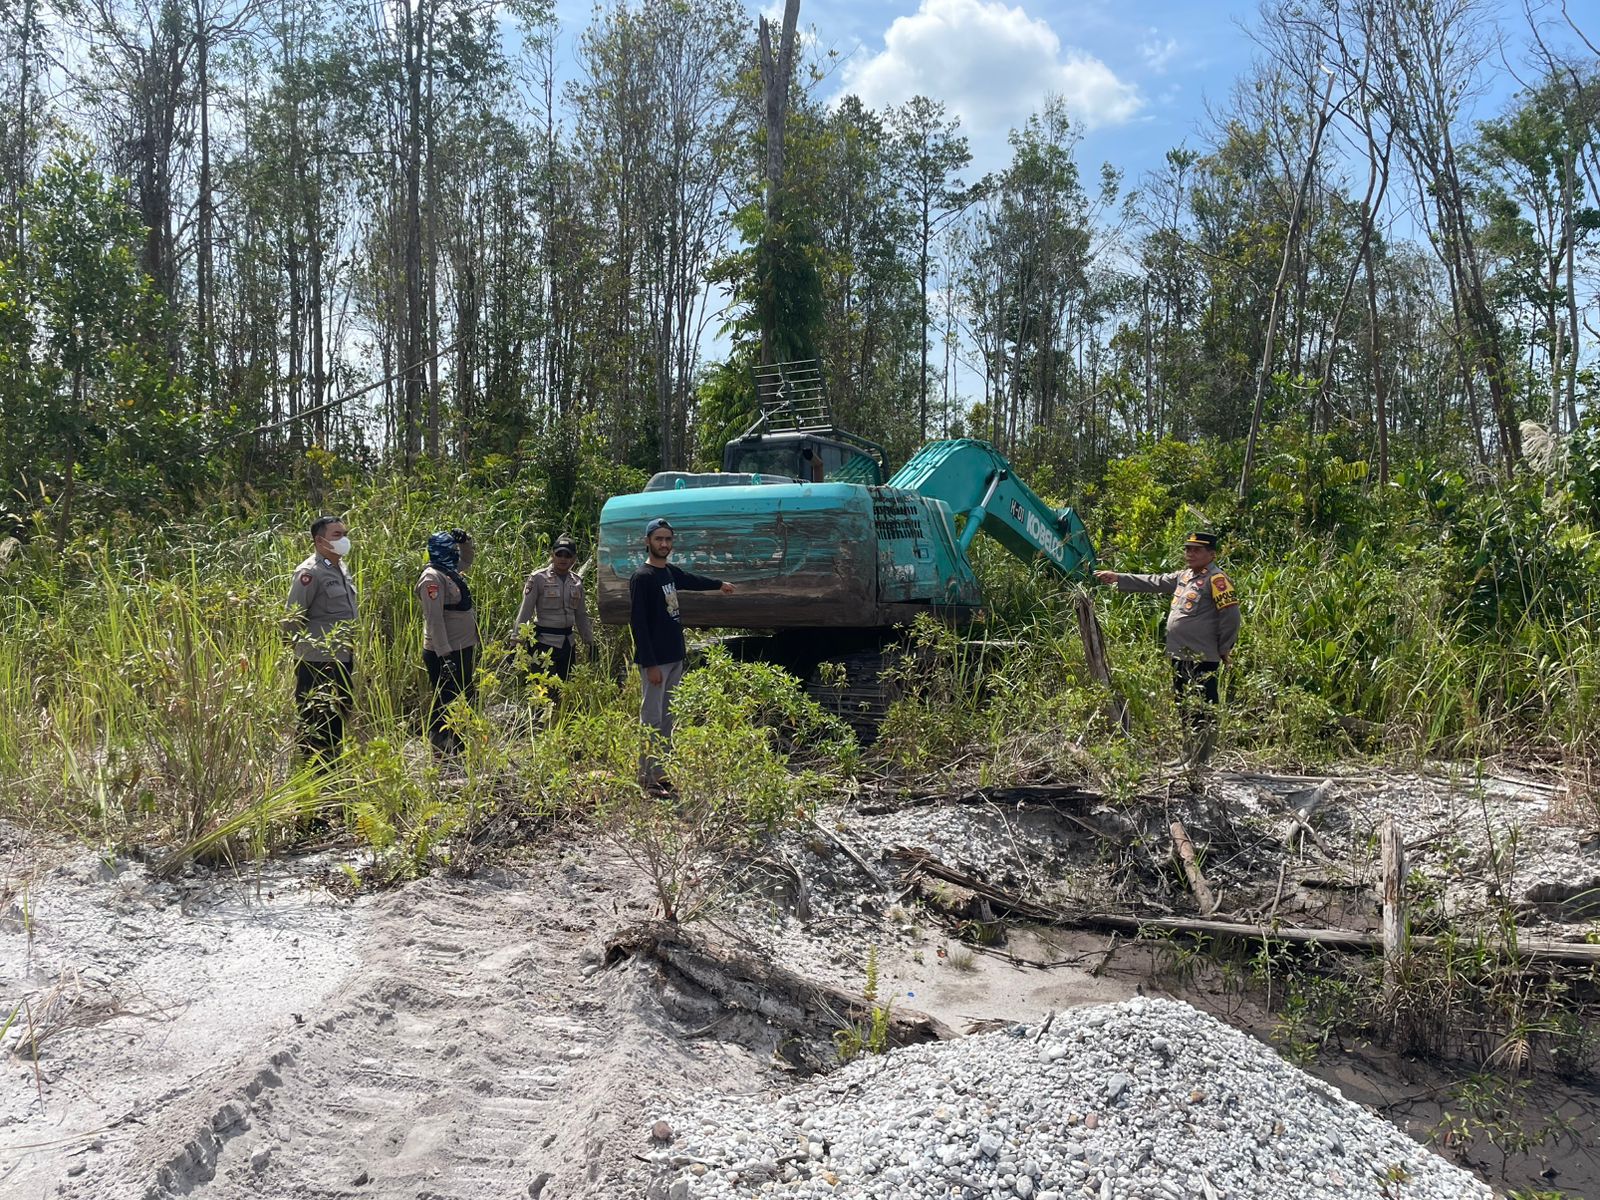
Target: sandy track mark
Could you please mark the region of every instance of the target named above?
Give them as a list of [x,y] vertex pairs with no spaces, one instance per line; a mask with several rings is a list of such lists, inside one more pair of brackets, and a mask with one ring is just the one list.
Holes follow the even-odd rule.
[[638,1131],[665,1100],[707,1087],[748,1086],[756,1066],[746,1052],[709,1041],[684,1042],[669,1028],[645,967],[629,964],[586,975],[596,948],[622,912],[642,913],[627,868],[598,853],[528,864],[527,874],[494,870],[477,879],[430,878],[363,902],[358,966],[324,1008],[261,1030],[254,1046],[153,1107],[113,1154],[99,1154],[56,1193],[71,1200],[172,1197],[426,1197],[434,1200],[537,1196],[543,1200],[644,1194]]

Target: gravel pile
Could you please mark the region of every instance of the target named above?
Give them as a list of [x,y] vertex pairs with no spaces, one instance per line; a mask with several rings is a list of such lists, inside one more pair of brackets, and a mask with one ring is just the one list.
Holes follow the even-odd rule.
[[662,1174],[652,1194],[676,1200],[750,1196],[1060,1200],[1299,1200],[1403,1197],[1407,1200],[1492,1200],[1490,1189],[1252,1040],[1184,1003],[1137,998],[1121,1004],[1077,1009],[1057,1017],[1048,1030],[1018,1026],[1002,1032],[910,1048],[859,1061],[766,1108],[720,1097],[665,1119],[676,1139],[653,1155]]

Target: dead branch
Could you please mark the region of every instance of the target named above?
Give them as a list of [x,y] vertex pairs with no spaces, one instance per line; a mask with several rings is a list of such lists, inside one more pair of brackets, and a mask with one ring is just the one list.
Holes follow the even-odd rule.
[[[907,875],[919,873],[952,882],[985,899],[998,917],[1014,917],[1040,924],[1126,931],[1193,935],[1245,941],[1274,941],[1366,953],[1383,949],[1382,933],[1334,928],[1306,928],[1192,918],[1144,917],[1127,914],[1077,912],[1031,900],[949,867],[924,851],[897,846],[890,857],[906,864]],[[1600,965],[1600,944],[1518,938],[1515,945],[1504,947],[1531,964],[1542,961]],[[1432,948],[1442,939],[1412,935],[1407,942],[1411,950]]]
[[1217,901],[1199,866],[1193,844],[1182,822],[1174,821],[1170,827],[1173,844],[1191,888],[1197,898],[1202,916],[1208,916],[1217,909]]

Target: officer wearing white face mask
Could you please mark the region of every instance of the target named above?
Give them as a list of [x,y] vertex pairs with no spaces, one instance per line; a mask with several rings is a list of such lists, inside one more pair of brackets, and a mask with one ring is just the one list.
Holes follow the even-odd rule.
[[295,570],[282,624],[285,632],[295,637],[296,674],[294,695],[301,720],[301,744],[309,755],[337,755],[343,741],[345,720],[352,702],[353,641],[357,616],[357,589],[343,560],[352,548],[344,520],[326,515],[318,517],[310,527],[315,550]]

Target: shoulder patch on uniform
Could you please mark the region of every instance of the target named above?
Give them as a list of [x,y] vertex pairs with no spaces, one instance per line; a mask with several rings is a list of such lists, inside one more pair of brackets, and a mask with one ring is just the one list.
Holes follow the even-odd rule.
[[438,597],[440,589],[438,583],[429,582],[426,587],[427,598],[431,601]]
[[1234,606],[1239,603],[1239,597],[1233,585],[1227,576],[1219,572],[1213,575],[1211,581],[1211,589],[1213,601],[1216,607],[1220,609]]
[[299,576],[299,583],[303,586],[309,586],[313,581],[314,576],[310,571],[302,571]]

